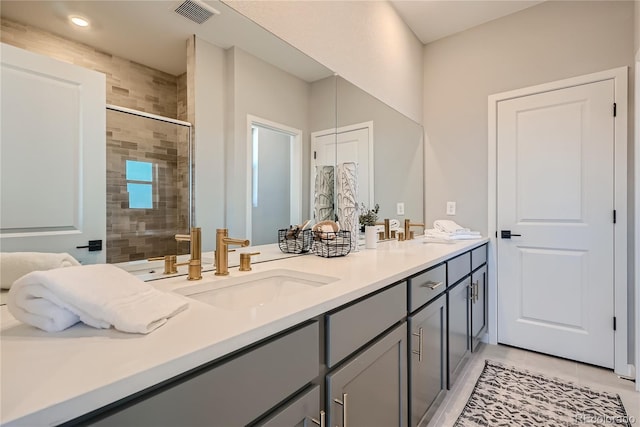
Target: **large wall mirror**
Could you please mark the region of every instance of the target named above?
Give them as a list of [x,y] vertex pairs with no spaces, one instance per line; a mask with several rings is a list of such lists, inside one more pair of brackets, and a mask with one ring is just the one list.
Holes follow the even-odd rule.
[[[205,1],[218,12],[206,22],[198,24],[176,14],[172,7],[182,2],[160,1],[131,2],[113,1],[3,1],[1,42],[105,73],[107,77],[107,103],[187,122],[194,122],[196,189],[212,189],[212,197],[199,197],[195,190],[195,225],[204,224],[203,250],[211,250],[216,227],[228,227],[233,237],[249,237],[255,245],[276,242],[277,229],[314,218],[315,137],[323,136],[333,164],[352,157],[354,144],[342,144],[356,134],[369,150],[365,155],[356,149],[360,170],[368,173],[362,180],[362,203],[368,206],[380,203],[380,217],[396,218],[396,203],[404,203],[406,218],[423,219],[423,162],[422,131],[420,126],[364,92],[221,2]],[[164,246],[146,243],[147,249],[136,247],[122,238],[109,262],[139,260],[173,251],[186,254],[189,246],[169,245],[172,234],[185,232],[184,209],[174,222],[180,229],[164,230]],[[87,30],[70,27],[67,17],[72,13],[95,19]],[[120,212],[118,216],[138,236],[149,237],[150,230]],[[219,179],[197,181],[198,171],[206,172]],[[149,128],[150,138],[159,138],[159,131]],[[212,110],[201,108],[204,100],[216,107]],[[180,154],[178,149],[168,148],[166,154]],[[116,247],[107,235],[107,249]],[[107,214],[107,223],[117,216]],[[208,148],[198,155],[198,147]],[[195,41],[196,50],[187,41]]]
[[336,152],[338,163],[353,161],[358,162],[359,201],[367,208],[373,208],[377,203],[380,207],[379,218],[399,219],[410,219],[412,223],[422,223],[424,216],[424,147],[422,126],[356,86],[343,78],[337,77],[337,125]]

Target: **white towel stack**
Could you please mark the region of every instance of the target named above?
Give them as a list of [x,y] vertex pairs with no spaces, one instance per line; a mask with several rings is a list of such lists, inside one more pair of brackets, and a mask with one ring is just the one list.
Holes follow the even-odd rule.
[[468,240],[479,239],[482,237],[480,233],[463,227],[451,220],[436,220],[434,223],[434,228],[425,230],[425,235],[426,239],[431,240],[451,241],[458,240]]
[[10,289],[8,297],[8,309],[16,319],[49,332],[61,331],[81,321],[90,326],[98,328],[108,328],[112,326],[120,331],[146,334],[166,323],[167,319],[186,309],[188,305],[187,300],[177,295],[159,291],[136,277],[117,267],[106,264],[98,264],[32,272],[17,280]]
[[67,253],[52,253],[30,252],[17,252],[13,253],[0,253],[0,285],[2,289],[10,289],[13,283],[21,277],[33,271],[44,271],[56,268],[75,266],[81,265],[76,259]]

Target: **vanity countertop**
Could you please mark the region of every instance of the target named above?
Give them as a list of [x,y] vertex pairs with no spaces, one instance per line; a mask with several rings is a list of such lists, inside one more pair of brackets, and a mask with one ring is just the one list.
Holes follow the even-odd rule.
[[[230,278],[275,269],[288,269],[335,277],[339,280],[260,307],[240,310],[224,310],[191,299],[189,309],[173,318],[157,330],[147,335],[130,334],[112,330],[100,330],[79,324],[59,333],[48,333],[19,322],[12,317],[5,306],[0,307],[1,321],[1,384],[0,423],[4,426],[27,426],[56,425],[70,420],[239,349],[419,272],[446,259],[485,243],[488,239],[463,241],[449,244],[427,243],[421,237],[411,241],[379,243],[376,250],[361,250],[339,258],[323,258],[311,254],[254,265],[252,273],[230,269]],[[149,282],[161,290],[169,291],[193,284],[182,277]],[[225,278],[216,277],[213,272],[203,273],[204,280],[216,280],[224,284]]]

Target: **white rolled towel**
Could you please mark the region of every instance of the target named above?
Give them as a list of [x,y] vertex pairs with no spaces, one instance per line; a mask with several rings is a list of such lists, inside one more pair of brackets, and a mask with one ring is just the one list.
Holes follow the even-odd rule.
[[81,265],[74,257],[67,253],[20,252],[8,253],[10,252],[0,253],[0,285],[2,289],[9,289],[16,280],[25,275],[33,271],[44,271],[56,268],[75,266]]
[[438,230],[445,233],[449,233],[464,234],[470,232],[470,229],[461,226],[455,222],[451,220],[435,220],[434,223],[434,229]]
[[10,312],[16,319],[49,332],[61,331],[81,321],[90,326],[98,328],[108,328],[112,326],[120,331],[146,334],[166,323],[167,319],[186,309],[188,305],[187,300],[180,296],[160,291],[120,268],[107,264],[90,265],[31,272],[17,280],[9,291],[7,304]]
[[435,229],[427,229],[424,233],[425,237],[428,239],[453,241],[458,240],[470,240],[481,239],[482,237],[479,232],[471,231],[467,233],[457,232],[449,233],[445,232]]

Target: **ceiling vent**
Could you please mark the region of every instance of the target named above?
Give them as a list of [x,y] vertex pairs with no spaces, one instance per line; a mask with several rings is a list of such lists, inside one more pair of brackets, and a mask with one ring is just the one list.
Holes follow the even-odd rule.
[[220,15],[219,11],[199,0],[186,0],[179,5],[175,10],[175,12],[192,21],[198,24],[202,24],[214,15]]

